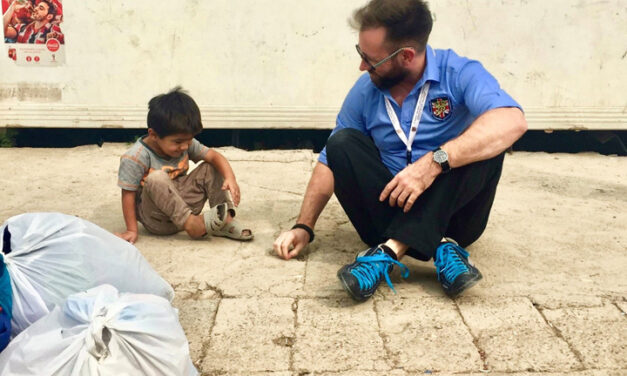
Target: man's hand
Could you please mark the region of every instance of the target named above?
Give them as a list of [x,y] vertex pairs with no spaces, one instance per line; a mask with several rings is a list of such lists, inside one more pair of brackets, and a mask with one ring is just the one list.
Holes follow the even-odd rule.
[[273,245],[274,250],[278,256],[286,260],[296,257],[299,253],[309,242],[309,234],[303,229],[298,228],[285,232],[284,232],[278,236]]
[[386,186],[381,193],[379,199],[382,203],[389,195],[389,203],[391,207],[397,206],[402,208],[405,213],[410,210],[418,197],[430,186],[441,171],[441,167],[433,161],[433,153],[429,152],[397,174]]
[[229,190],[232,196],[233,201],[236,208],[239,204],[240,200],[240,189],[234,177],[230,179],[225,179],[225,180],[221,188],[223,190]]
[[131,244],[133,244],[137,241],[138,237],[138,233],[135,231],[126,230],[128,231],[126,231],[122,233],[115,233],[115,235],[127,241]]

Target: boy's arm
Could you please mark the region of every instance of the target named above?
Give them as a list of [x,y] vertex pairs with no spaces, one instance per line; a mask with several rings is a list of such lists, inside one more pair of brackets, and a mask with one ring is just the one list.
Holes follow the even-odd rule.
[[227,159],[220,153],[212,149],[210,149],[203,158],[204,161],[213,165],[216,169],[224,178],[224,183],[221,190],[230,190],[234,204],[238,207],[240,200],[240,190],[236,180],[235,175]]
[[132,244],[134,244],[138,238],[138,229],[136,213],[135,202],[135,198],[136,192],[122,189],[121,191],[123,215],[125,220],[127,230],[122,233],[114,233],[118,236]]

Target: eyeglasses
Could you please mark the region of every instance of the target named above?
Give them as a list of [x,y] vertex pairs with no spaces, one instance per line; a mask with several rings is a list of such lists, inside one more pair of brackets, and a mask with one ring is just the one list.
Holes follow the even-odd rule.
[[357,52],[361,58],[369,67],[368,72],[373,73],[376,69],[376,68],[393,58],[407,47],[401,47],[385,58],[374,64],[371,64],[368,58],[363,52],[360,48],[358,44],[356,44],[355,47],[357,51]]

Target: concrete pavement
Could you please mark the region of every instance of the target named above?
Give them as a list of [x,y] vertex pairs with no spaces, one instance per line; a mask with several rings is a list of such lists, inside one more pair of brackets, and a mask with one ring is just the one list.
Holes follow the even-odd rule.
[[[484,236],[468,249],[485,278],[460,298],[451,300],[442,293],[432,264],[404,258],[412,273],[405,281],[395,272],[393,279],[398,295],[382,284],[374,298],[358,305],[345,295],[334,273],[364,247],[335,198],[330,202],[316,226],[316,241],[297,259],[285,262],[272,254],[273,238],[294,223],[316,156],[308,151],[267,151],[249,152],[228,148],[220,149],[232,164],[242,190],[242,202],[238,217],[254,228],[255,240],[246,244],[220,238],[195,241],[182,234],[167,237],[153,236],[141,228],[137,247],[160,274],[172,284],[178,294],[174,303],[180,310],[180,319],[189,339],[192,358],[203,375],[361,375],[473,374],[518,375],[627,375],[627,158],[582,154],[515,153],[507,156],[491,219]],[[56,211],[80,216],[114,232],[124,227],[116,181],[119,157],[128,144],[107,144],[69,149],[0,149],[0,158],[5,171],[0,180],[0,220],[28,211]]]

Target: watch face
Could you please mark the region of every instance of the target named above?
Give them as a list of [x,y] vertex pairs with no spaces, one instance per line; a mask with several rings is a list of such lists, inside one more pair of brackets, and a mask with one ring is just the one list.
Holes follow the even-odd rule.
[[447,153],[443,150],[440,149],[440,150],[435,151],[433,157],[434,161],[440,164],[445,162],[448,161],[448,157]]

